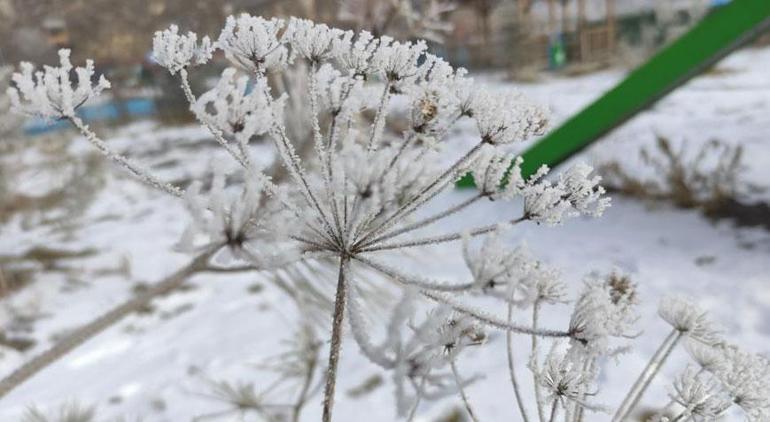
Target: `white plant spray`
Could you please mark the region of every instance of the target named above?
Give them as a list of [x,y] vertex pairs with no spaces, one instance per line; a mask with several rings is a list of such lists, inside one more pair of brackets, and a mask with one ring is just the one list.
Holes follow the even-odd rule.
[[[544,166],[528,179],[521,174],[521,159],[508,151],[508,146],[544,132],[547,125],[546,111],[523,98],[479,87],[461,70],[426,52],[425,42],[399,42],[364,32],[354,33],[303,20],[266,19],[245,14],[229,18],[217,41],[191,33],[181,35],[175,26],[155,34],[154,53],[156,61],[178,77],[195,116],[240,166],[245,182],[240,193],[231,196],[220,173],[206,194],[197,183],[185,190],[160,180],[145,169],[109,148],[78,116],[75,109],[110,86],[102,76],[94,86],[92,63],[74,69],[79,81],[73,84],[68,50],[61,50],[61,65],[38,70],[24,63],[9,92],[16,109],[26,114],[70,121],[102,153],[149,185],[185,200],[193,220],[179,245],[204,255],[247,262],[257,268],[278,268],[301,259],[332,259],[337,265],[331,333],[325,379],[322,421],[331,422],[345,319],[362,353],[374,364],[393,373],[399,414],[411,420],[418,413],[421,401],[458,393],[472,420],[481,420],[464,388],[478,377],[462,378],[457,362],[464,349],[485,345],[486,330],[504,330],[511,381],[523,421],[583,421],[587,412],[608,412],[595,396],[603,359],[621,354],[636,334],[638,296],[634,284],[622,274],[589,276],[563,329],[540,326],[541,308],[567,302],[559,272],[534,259],[524,248],[510,250],[499,238],[502,232],[525,223],[557,225],[577,216],[600,216],[610,203],[588,165],[579,164],[552,178]],[[711,418],[739,406],[750,420],[766,420],[770,411],[770,371],[766,360],[726,344],[701,310],[682,298],[665,298],[659,313],[673,328],[615,413],[613,421],[627,420],[675,347],[688,343],[701,370],[684,372],[675,383],[668,408],[676,408],[676,420]],[[467,282],[449,282],[397,269],[387,255],[452,242],[462,242],[471,277]],[[288,92],[279,92],[269,78],[295,66],[304,66],[312,155],[299,157],[283,116]],[[393,307],[382,341],[373,341],[367,317],[367,299],[355,270],[365,268],[402,288],[403,298]],[[459,227],[451,232],[434,231],[433,224],[482,203],[484,199],[499,201],[523,200],[523,211],[477,227]],[[190,88],[188,71],[207,62],[217,48],[237,67],[225,70],[217,86],[198,97]],[[259,134],[272,142],[289,178],[275,181],[253,162],[248,143]],[[426,216],[422,212],[470,170],[479,188],[476,196]],[[530,341],[529,368],[535,387],[531,394],[522,390],[515,368],[514,335]],[[447,135],[458,123],[468,120],[478,129],[475,143],[459,156],[451,156]],[[409,126],[399,137],[385,131],[395,99],[408,106]],[[494,315],[472,303],[478,296],[507,304],[508,315]],[[514,312],[529,309],[532,323],[513,323]],[[426,301],[437,307],[421,319],[416,304]],[[0,382],[5,393],[26,378]],[[473,249],[472,240],[485,236],[481,249]]]

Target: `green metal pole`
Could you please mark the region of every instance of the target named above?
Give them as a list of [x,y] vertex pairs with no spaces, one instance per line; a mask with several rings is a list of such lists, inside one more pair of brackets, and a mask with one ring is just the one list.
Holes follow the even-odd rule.
[[[692,29],[669,46],[665,48],[636,70],[603,96],[536,143],[523,154],[522,172],[524,176],[532,175],[542,164],[554,167],[611,131],[670,92],[711,66],[725,56],[769,28],[770,24],[770,0],[734,0],[729,4],[717,7]],[[472,179],[467,175],[457,183],[459,187],[473,187]]]

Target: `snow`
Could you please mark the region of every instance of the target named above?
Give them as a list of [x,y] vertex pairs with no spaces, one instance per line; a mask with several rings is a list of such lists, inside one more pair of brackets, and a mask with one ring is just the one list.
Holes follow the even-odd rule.
[[[151,421],[180,421],[226,409],[226,405],[211,398],[206,379],[254,382],[258,388],[268,385],[272,377],[254,366],[277,353],[276,346],[293,332],[294,303],[272,285],[267,274],[204,274],[193,275],[187,288],[153,302],[155,312],[132,315],[52,365],[1,400],[0,420],[16,420],[30,404],[48,408],[72,399],[99,406],[100,420],[120,416]],[[618,196],[603,218],[573,220],[560,227],[520,224],[510,236],[511,246],[525,241],[536,256],[562,269],[573,298],[583,276],[592,270],[608,271],[616,267],[631,274],[640,291],[643,334],[633,341],[636,349],[619,362],[607,362],[598,402],[615,405],[670,329],[656,315],[657,302],[664,293],[679,292],[693,296],[723,324],[729,340],[755,352],[770,353],[770,233],[759,228],[738,228],[728,221],[710,222],[697,212],[644,203]],[[56,237],[47,225],[26,227],[17,216],[1,227],[0,255],[17,255],[39,245],[76,250],[95,249],[97,254],[63,262],[72,272],[40,270],[32,284],[3,301],[0,322],[5,327],[13,316],[12,307],[42,316],[33,322],[36,346],[23,353],[3,348],[0,357],[0,373],[6,373],[52,344],[55,337],[128,298],[138,282],[154,283],[184,265],[190,258],[173,250],[186,221],[180,201],[148,190],[113,166],[107,166],[106,184],[77,220],[82,225],[68,237]],[[581,157],[590,161],[632,160],[639,145],[651,142],[655,132],[694,143],[716,138],[746,147],[747,179],[765,186],[770,177],[770,152],[767,141],[770,77],[763,64],[770,65],[770,49],[743,50],[724,61],[715,73],[694,80],[630,122]],[[165,128],[146,122],[123,127],[111,136],[111,145],[154,169],[165,180],[188,180],[206,174],[212,161],[229,159],[199,127]],[[350,337],[344,343],[336,416],[339,421],[359,421],[364,411],[368,422],[395,420],[394,403],[390,378],[365,360]],[[458,361],[462,374],[484,373],[487,378],[467,390],[482,421],[518,420],[508,379],[503,335],[493,334],[487,347],[472,349]],[[557,123],[578,110],[623,76],[621,71],[610,71],[572,79],[555,78],[517,88],[553,109]],[[458,254],[460,244],[432,247],[426,257],[403,259],[403,269],[459,281],[468,275]],[[438,233],[518,215],[509,203],[487,203],[439,224]],[[674,370],[682,367],[684,353],[679,350],[643,400],[646,406],[662,406]],[[422,405],[419,420],[433,420],[461,404],[456,397]],[[556,306],[544,314],[543,326],[564,327],[569,317],[568,306]],[[347,392],[378,373],[386,382],[368,394],[352,397]],[[517,356],[525,390],[531,385],[524,363],[528,341],[517,338]],[[35,193],[52,180],[42,176],[25,180],[24,189]],[[80,137],[69,145],[68,153],[78,157],[92,150]],[[456,191],[442,197],[436,207],[461,201],[472,192]],[[321,409],[318,394],[309,406],[302,420],[317,420]],[[255,145],[253,156],[268,161],[271,155],[268,145]],[[130,264],[129,272],[103,274],[126,259]],[[34,162],[36,153],[28,149],[14,158]],[[257,293],[250,289],[257,282],[266,287]],[[605,415],[591,415],[590,420],[607,420]]]

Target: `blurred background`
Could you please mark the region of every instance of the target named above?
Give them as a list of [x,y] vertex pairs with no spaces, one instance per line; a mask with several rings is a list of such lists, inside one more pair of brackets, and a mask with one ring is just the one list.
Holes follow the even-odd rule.
[[[195,124],[177,81],[152,61],[152,33],[171,24],[216,38],[227,16],[243,12],[257,15],[307,18],[348,29],[362,29],[403,40],[427,39],[431,52],[469,70],[480,83],[519,92],[551,108],[554,129],[587,106],[730,0],[0,0],[0,84],[3,94],[18,61],[56,65],[58,48],[72,48],[75,65],[90,57],[113,84],[110,92],[82,108],[82,115],[114,147],[146,165],[167,180],[185,184],[210,173],[209,161],[223,155],[208,134]],[[770,35],[763,33],[618,127],[572,158],[590,162],[602,175],[615,204],[603,220],[523,235],[540,257],[562,268],[575,282],[590,269],[618,267],[633,274],[653,304],[663,291],[693,293],[727,322],[731,335],[758,352],[770,352],[770,71]],[[9,100],[0,93],[0,369],[4,374],[91,317],[130,296],[185,263],[186,257],[173,251],[184,224],[179,204],[143,187],[102,158],[65,123],[23,118],[9,113]],[[194,381],[202,373],[226,377],[243,369],[244,355],[257,356],[267,347],[246,331],[220,332],[218,327],[248,317],[252,311],[281,313],[280,301],[252,276],[222,284],[198,284],[167,299],[74,353],[69,363],[57,365],[10,395],[0,406],[0,420],[13,420],[28,404],[47,406],[82,398],[114,414],[137,414],[149,420],[186,420],[188,414],[216,410],[217,404],[184,403],[202,387]],[[341,406],[341,420],[355,420],[354,408],[390,400],[389,391],[354,388],[370,378],[353,360],[347,395],[357,406]],[[192,73],[195,92],[211,88],[227,61],[216,55],[213,65]],[[493,398],[480,398],[481,413],[508,410]],[[275,330],[275,319],[254,323],[253,330]],[[433,420],[442,420],[447,406],[435,408]],[[645,361],[632,358],[632,371]],[[371,420],[391,420],[387,413]],[[66,379],[78,379],[78,389]]]

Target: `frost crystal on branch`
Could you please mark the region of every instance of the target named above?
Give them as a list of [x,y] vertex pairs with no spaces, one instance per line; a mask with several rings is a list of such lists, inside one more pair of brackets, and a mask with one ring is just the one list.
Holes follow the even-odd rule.
[[659,316],[681,333],[693,340],[709,345],[713,345],[721,341],[720,331],[717,327],[709,318],[707,313],[699,308],[698,306],[685,298],[677,296],[667,296],[662,299],[659,308]]
[[604,197],[605,191],[599,184],[601,178],[597,176],[591,177],[593,169],[588,165],[580,163],[568,169],[564,174],[560,174],[557,183],[544,179],[549,172],[548,166],[543,166],[527,180],[521,176],[521,160],[517,158],[510,172],[510,178],[503,195],[510,197],[521,196],[524,200],[524,206],[525,214],[530,220],[551,225],[561,224],[564,220],[582,215],[598,217],[609,207],[611,202],[609,198]]
[[688,367],[685,371],[676,378],[673,385],[673,393],[670,395],[673,400],[685,408],[682,414],[684,418],[695,416],[708,419],[714,419],[723,415],[732,404],[730,399],[722,388],[718,380],[715,380],[711,375],[703,374]]
[[[264,89],[258,86],[250,91],[248,89],[249,78],[245,76],[237,77],[235,69],[229,68],[224,71],[216,87],[200,96],[192,108],[198,118],[233,138],[240,144],[247,144],[251,138],[257,135],[262,135],[270,131],[274,124],[273,118],[268,101],[264,94]],[[280,112],[280,106],[275,106],[276,113]]]
[[175,25],[171,25],[168,29],[156,32],[153,39],[153,57],[157,63],[169,70],[172,75],[188,67],[197,66],[204,64],[210,60],[214,51],[214,47],[208,36],[203,37],[199,44],[197,34],[190,32],[186,34],[179,34],[179,28]]
[[470,107],[470,111],[476,120],[478,130],[484,142],[494,145],[508,144],[525,140],[531,137],[543,134],[548,122],[547,114],[541,107],[528,103],[518,96],[507,93],[493,92],[485,90],[475,94]]
[[261,17],[256,17],[246,14],[242,14],[237,17],[229,16],[216,44],[217,47],[223,50],[229,59],[250,72],[263,72],[273,69],[277,69],[286,64],[287,54],[284,44],[285,40],[279,39],[279,34],[285,25],[285,21],[274,18],[267,20]]
[[234,258],[268,268],[276,258],[284,259],[288,257],[286,251],[276,257],[274,248],[269,245],[282,240],[282,233],[276,230],[277,226],[275,221],[280,221],[280,212],[262,204],[264,192],[256,180],[249,180],[238,195],[226,191],[226,179],[222,173],[217,173],[214,178],[207,198],[200,193],[200,183],[194,183],[185,194],[185,201],[192,220],[179,241],[179,249],[186,251],[223,250],[217,256],[221,262],[227,264]]
[[587,354],[592,356],[613,354],[617,350],[610,347],[610,339],[615,338],[628,338],[634,335],[634,325],[637,320],[636,307],[638,303],[634,286],[627,277],[616,273],[612,273],[606,276],[595,274],[589,277],[575,305],[570,324],[570,330],[573,334],[575,346],[579,347]]
[[722,347],[725,359],[725,366],[715,373],[716,377],[720,380],[727,391],[733,403],[742,408],[749,420],[758,422],[770,419],[770,361],[765,357],[746,352],[735,346],[729,345]]
[[44,66],[43,71],[36,71],[33,65],[29,63],[21,63],[21,73],[14,73],[12,79],[15,87],[9,88],[7,92],[16,111],[24,114],[51,119],[56,119],[74,117],[76,109],[92,98],[97,96],[105,89],[110,88],[110,84],[102,74],[95,86],[92,81],[94,74],[94,66],[92,61],[88,60],[85,67],[78,67],[74,68],[77,78],[76,84],[70,79],[73,68],[70,58],[70,50],[63,49],[59,51],[60,67]]
[[340,38],[345,32],[335,28],[330,28],[323,24],[316,24],[308,20],[293,18],[289,23],[286,36],[289,40],[293,53],[313,62],[319,62],[330,58],[336,56],[336,48],[340,47]]

